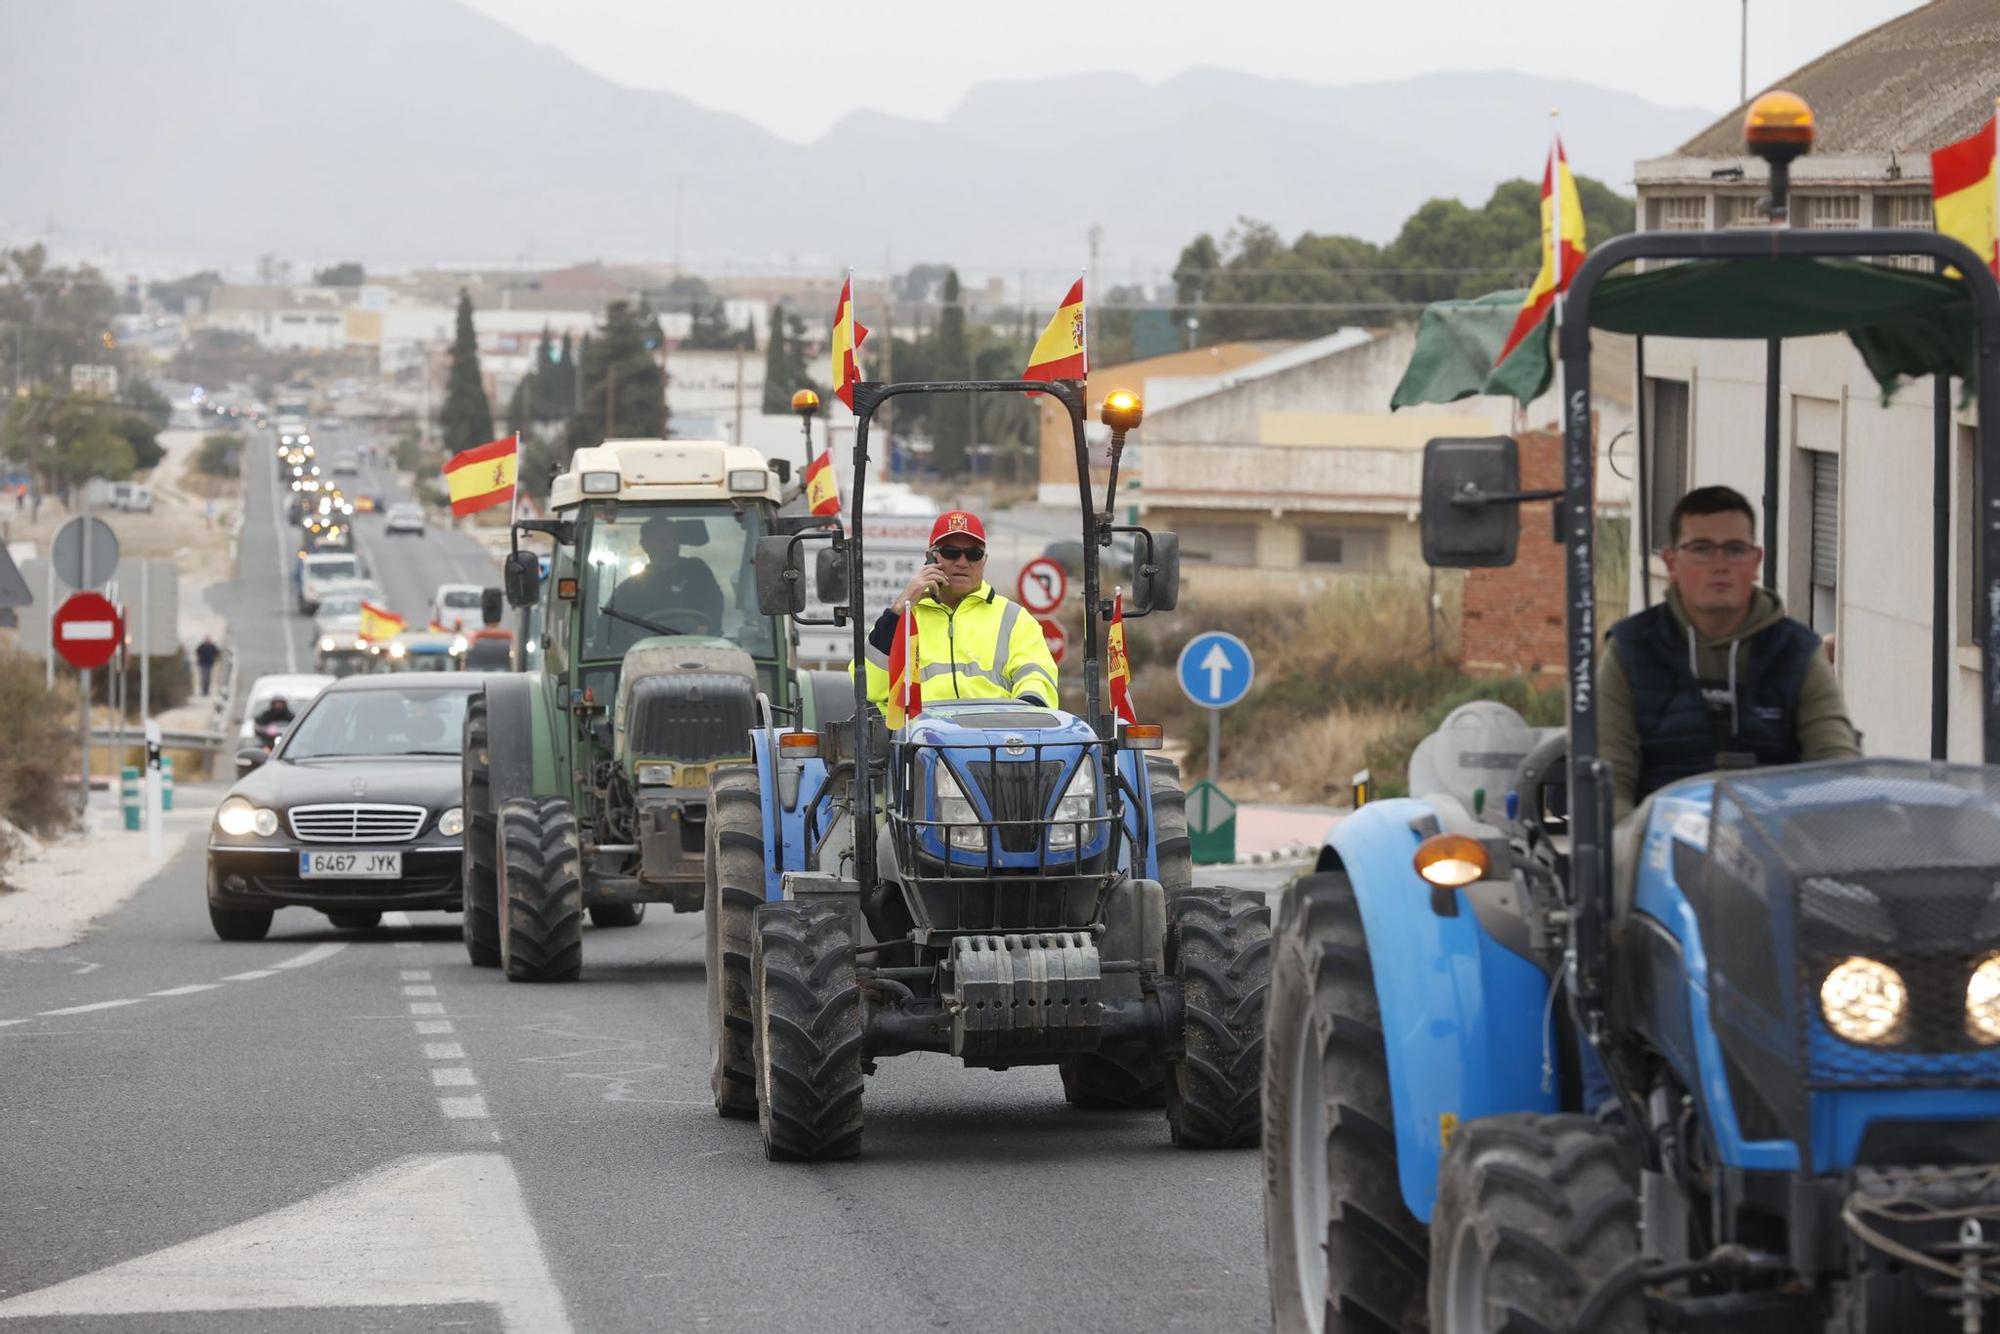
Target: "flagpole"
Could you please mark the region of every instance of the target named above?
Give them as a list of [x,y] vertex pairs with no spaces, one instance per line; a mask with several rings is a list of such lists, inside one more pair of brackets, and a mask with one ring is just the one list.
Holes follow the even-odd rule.
[[1565,289],[1563,279],[1563,173],[1560,153],[1559,108],[1552,108],[1550,112],[1553,128],[1547,170],[1551,190],[1550,239],[1552,276],[1555,290],[1549,343],[1554,363],[1554,385],[1558,401],[1558,429],[1566,438],[1567,428],[1566,388],[1560,345]]
[[1079,278],[1083,299],[1080,303],[1082,318],[1082,349],[1084,377],[1087,383],[1088,369],[1088,298],[1087,275],[1087,267],[1080,270]]
[[510,505],[510,524],[519,518],[523,487],[523,455],[521,433],[518,428],[514,434],[514,492]]

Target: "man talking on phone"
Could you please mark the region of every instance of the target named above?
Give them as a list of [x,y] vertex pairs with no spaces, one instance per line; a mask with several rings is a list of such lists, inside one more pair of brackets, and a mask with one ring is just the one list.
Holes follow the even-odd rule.
[[986,533],[978,516],[956,509],[939,516],[932,530],[925,563],[878,619],[869,637],[865,669],[869,700],[880,706],[888,701],[890,653],[898,620],[906,610],[914,609],[917,634],[917,672],[925,699],[1026,699],[1049,707],[1057,703],[1057,669],[1039,624],[1017,604],[997,594],[985,579]]

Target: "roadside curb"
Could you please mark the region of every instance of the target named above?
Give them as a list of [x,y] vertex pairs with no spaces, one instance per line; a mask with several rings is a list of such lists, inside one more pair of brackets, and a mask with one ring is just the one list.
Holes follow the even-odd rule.
[[1314,859],[1322,845],[1315,843],[1301,843],[1255,853],[1228,865],[1239,866],[1259,865],[1282,862]]

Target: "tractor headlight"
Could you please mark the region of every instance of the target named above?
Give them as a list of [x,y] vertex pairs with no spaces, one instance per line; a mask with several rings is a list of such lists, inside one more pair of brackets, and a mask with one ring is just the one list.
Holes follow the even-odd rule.
[[677,764],[670,762],[647,762],[636,765],[636,776],[639,786],[674,786],[677,774]]
[[1981,1043],[2000,1042],[2000,952],[1985,957],[1974,970],[1968,982],[1966,997],[1966,1028],[1969,1036]]
[[593,471],[580,474],[580,489],[584,494],[597,495],[612,495],[619,491],[621,484],[621,474],[616,471]]
[[1086,757],[1079,765],[1073,778],[1057,804],[1054,818],[1056,822],[1050,833],[1049,843],[1050,849],[1068,849],[1077,846],[1081,823],[1092,817],[1096,793],[1094,764]]
[[278,826],[277,814],[272,810],[257,807],[247,799],[239,796],[226,799],[216,811],[216,826],[226,834],[239,837],[254,833],[266,837],[276,833]]
[[443,812],[439,819],[437,830],[440,835],[454,837],[462,833],[464,826],[463,807],[452,807]]
[[1887,1045],[1900,1038],[1908,1008],[1908,989],[1899,972],[1888,964],[1856,955],[1840,961],[1828,971],[1820,987],[1820,1003],[1824,1019],[1835,1034],[1846,1041],[1864,1045]]
[[768,469],[730,469],[727,478],[728,489],[733,492],[755,493],[763,491],[767,486],[770,475]]
[[934,769],[936,820],[950,826],[948,839],[950,847],[981,851],[987,849],[987,831],[977,812],[947,764],[939,760]]

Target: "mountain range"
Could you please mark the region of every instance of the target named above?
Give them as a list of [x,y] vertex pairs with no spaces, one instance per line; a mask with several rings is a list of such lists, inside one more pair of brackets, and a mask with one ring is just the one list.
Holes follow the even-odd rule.
[[373,266],[674,259],[700,271],[951,262],[975,273],[1080,267],[1096,224],[1108,273],[1167,264],[1198,231],[1226,232],[1240,216],[1269,221],[1287,235],[1306,229],[1386,240],[1423,199],[1448,194],[1476,204],[1502,179],[1538,176],[1555,108],[1576,170],[1625,189],[1635,160],[1666,154],[1714,118],[1587,84],[1508,72],[1436,73],[1389,83],[1327,86],[1198,68],[1157,84],[1119,73],[977,84],[942,122],[855,111],[812,145],[792,144],[740,116],[706,109],[672,93],[620,87],[452,0],[0,0],[0,129],[9,147],[0,182],[0,240],[52,236],[61,251],[167,263],[240,263],[265,252],[310,263],[355,257]]

